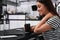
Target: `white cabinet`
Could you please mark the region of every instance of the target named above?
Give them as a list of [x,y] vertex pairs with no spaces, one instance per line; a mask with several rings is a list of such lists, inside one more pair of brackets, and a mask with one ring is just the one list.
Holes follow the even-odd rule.
[[10,29],[13,29],[20,28],[24,27],[25,21],[25,15],[19,15],[21,14],[17,15],[9,15],[9,21]]
[[9,19],[25,19],[25,15],[9,15]]
[[10,24],[10,29],[21,28],[23,28],[25,23],[25,21],[16,21],[18,20],[12,21],[11,19]]

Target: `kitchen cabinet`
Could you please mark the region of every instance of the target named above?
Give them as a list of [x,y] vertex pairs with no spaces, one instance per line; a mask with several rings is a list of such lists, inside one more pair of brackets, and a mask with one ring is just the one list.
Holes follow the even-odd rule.
[[25,23],[25,15],[18,14],[20,15],[16,14],[12,14],[8,16],[9,22],[10,27],[9,25],[10,28],[9,29],[21,28],[23,28]]

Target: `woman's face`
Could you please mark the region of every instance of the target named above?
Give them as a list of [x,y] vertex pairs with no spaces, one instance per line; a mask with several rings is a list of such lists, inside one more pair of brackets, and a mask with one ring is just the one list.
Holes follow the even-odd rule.
[[37,9],[40,15],[46,15],[47,11],[47,7],[46,9],[45,5],[41,4],[43,3],[37,2],[36,6],[37,4]]

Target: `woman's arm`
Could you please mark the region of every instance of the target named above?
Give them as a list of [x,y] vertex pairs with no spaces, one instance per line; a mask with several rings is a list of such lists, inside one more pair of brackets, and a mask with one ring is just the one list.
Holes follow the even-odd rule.
[[52,29],[52,27],[46,23],[44,24],[40,27],[38,29],[34,30],[34,33],[38,34],[43,33],[47,31]]
[[53,16],[50,12],[49,14],[48,14],[36,25],[34,30],[39,29],[39,27],[41,27],[47,20]]

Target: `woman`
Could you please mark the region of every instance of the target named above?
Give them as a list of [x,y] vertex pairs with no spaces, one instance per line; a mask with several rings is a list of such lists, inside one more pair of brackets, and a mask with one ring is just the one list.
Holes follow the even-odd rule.
[[34,32],[34,33],[38,34],[42,33],[45,40],[60,40],[60,31],[59,33],[60,27],[60,18],[55,9],[51,1],[52,0],[37,0],[37,4],[35,5],[37,5],[37,9],[40,15],[44,16],[44,18],[34,27],[32,27],[32,29]]

